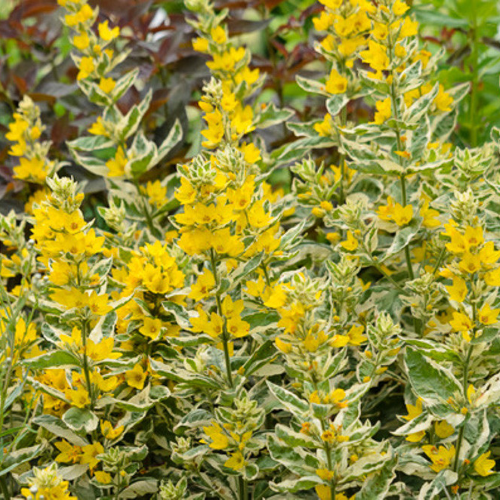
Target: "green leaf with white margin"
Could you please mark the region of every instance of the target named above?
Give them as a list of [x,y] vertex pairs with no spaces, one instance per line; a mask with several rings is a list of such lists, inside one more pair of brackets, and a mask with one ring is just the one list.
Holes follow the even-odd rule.
[[432,482],[424,484],[421,489],[417,500],[434,500],[438,494],[442,492],[446,487],[452,485],[456,483],[458,477],[456,473],[450,470],[441,470],[437,475]]
[[384,257],[379,262],[384,262],[388,258],[393,255],[397,254],[403,250],[406,246],[410,244],[412,240],[419,230],[423,219],[419,216],[414,216],[409,224],[398,230],[395,235],[391,246],[388,250]]
[[228,278],[230,282],[228,289],[225,291],[230,291],[238,285],[240,284],[241,280],[248,276],[252,272],[259,267],[263,260],[265,256],[264,252],[260,252],[252,257],[251,259],[245,262],[245,261],[240,264],[229,274]]
[[175,425],[174,429],[175,433],[184,427],[191,428],[200,428],[204,426],[209,426],[214,419],[213,415],[206,410],[199,408],[195,408],[197,409],[192,410],[183,417],[178,424]]
[[329,113],[332,117],[340,113],[340,112],[348,102],[349,100],[345,93],[341,94],[337,94],[330,97],[326,102],[326,106]]
[[[240,369],[243,376],[248,377],[261,368],[267,364],[277,356],[277,352],[273,342],[270,340],[268,340],[256,349],[252,355],[245,363]],[[245,317],[242,318],[245,320]]]
[[115,102],[119,100],[130,88],[134,84],[136,79],[139,74],[139,68],[137,68],[128,72],[124,76],[117,80],[116,84],[111,94],[112,100]]
[[283,441],[288,445],[293,448],[297,447],[312,448],[314,449],[319,447],[316,441],[311,437],[303,433],[299,433],[284,425],[278,424],[275,428],[276,436]]
[[33,419],[33,424],[40,426],[56,436],[66,440],[73,445],[82,447],[89,444],[86,440],[75,433],[59,418],[52,415],[41,415]]
[[330,95],[325,88],[325,84],[318,81],[298,76],[296,78],[296,83],[304,90],[309,93],[320,94],[326,96]]
[[161,161],[183,137],[183,132],[181,124],[179,120],[176,120],[172,128],[165,139],[157,149],[157,154],[155,158],[155,164]]
[[80,361],[78,357],[71,353],[66,351],[54,351],[47,354],[43,354],[37,357],[23,360],[22,364],[31,369],[62,368],[80,367]]
[[500,373],[498,373],[490,378],[487,382],[483,387],[479,396],[475,403],[477,407],[487,407],[491,405],[497,405],[500,398]]
[[355,496],[356,500],[371,500],[377,498],[386,498],[392,482],[396,476],[395,469],[397,462],[397,456],[393,456],[392,458],[386,461],[381,469],[374,474],[369,476],[363,483],[363,487]]
[[453,157],[448,159],[442,159],[434,162],[428,163],[421,165],[413,165],[406,168],[405,172],[408,176],[415,173],[419,174],[434,172],[448,167],[453,164]]
[[138,105],[134,105],[125,116],[121,118],[117,124],[117,135],[124,141],[134,134],[137,130],[142,119],[150,105],[152,97],[152,90],[150,90]]
[[258,114],[257,119],[254,124],[258,129],[264,129],[289,120],[289,119],[295,115],[294,111],[286,108],[282,109],[277,108],[274,103],[270,103]]
[[182,329],[187,330],[191,329],[190,317],[187,310],[181,305],[173,302],[168,301],[164,301],[162,304],[163,309],[174,316],[176,322]]
[[289,391],[268,381],[267,384],[271,392],[281,404],[284,408],[290,411],[293,415],[304,416],[305,413],[308,413],[310,408],[308,403],[300,399]]
[[443,344],[439,344],[433,341],[425,339],[405,339],[407,345],[413,346],[417,348],[427,356],[436,361],[447,361],[458,362],[460,361],[460,357],[457,352],[447,346]]
[[155,479],[148,479],[144,480],[140,480],[134,483],[133,483],[122,491],[117,498],[121,500],[124,499],[135,499],[141,497],[145,495],[151,495],[157,493],[158,489],[158,481]]
[[58,475],[64,480],[68,481],[72,481],[79,478],[89,470],[89,464],[75,464],[75,465],[64,467],[58,467]]
[[291,471],[303,477],[305,476],[314,475],[316,470],[320,467],[320,463],[317,457],[311,454],[306,452],[300,448],[292,448],[282,442],[273,434],[269,434],[267,444],[268,449],[272,458],[283,465]]
[[147,140],[143,132],[139,131],[136,135],[133,141],[130,149],[126,155],[130,159],[128,163],[125,167],[125,172],[130,171],[136,178],[154,166],[154,159],[157,154],[157,149],[154,142]]
[[109,138],[102,136],[99,135],[95,136],[89,136],[81,137],[77,139],[67,142],[68,147],[72,150],[79,151],[93,152],[93,151],[105,149],[112,147],[114,147],[114,143]]
[[368,454],[363,456],[353,464],[350,466],[341,480],[341,484],[347,484],[354,480],[358,480],[381,469],[387,461],[393,460],[393,457],[391,457],[388,443],[381,443]]
[[[12,451],[5,455],[1,463],[0,477],[5,475],[22,464],[32,460],[38,456],[42,451],[45,447],[45,445],[38,445],[30,447]],[[3,453],[3,447],[2,450]]]
[[69,149],[76,163],[89,171],[94,174],[102,177],[106,177],[109,171],[105,161],[90,156],[82,155],[73,149]]
[[442,419],[455,412],[447,402],[449,398],[454,398],[462,394],[462,386],[450,370],[443,367],[425,357],[421,352],[411,347],[407,347],[405,357],[406,371],[411,385],[414,391],[426,404],[431,412]]
[[439,90],[439,83],[436,83],[432,89],[432,90],[415,101],[403,114],[402,121],[408,124],[412,124],[417,123],[421,120],[422,116],[426,113],[432,104]]
[[63,422],[71,429],[76,432],[80,432],[84,430],[89,433],[95,430],[99,424],[99,420],[95,414],[89,409],[83,408],[72,407],[65,412],[62,418]]
[[459,458],[473,457],[474,456],[479,455],[487,451],[489,443],[492,438],[489,425],[487,408],[486,408],[481,411],[473,413],[469,419],[464,423],[465,427],[464,432],[465,441],[463,444]]
[[394,431],[392,431],[392,434],[400,436],[404,436],[426,430],[430,427],[435,419],[433,415],[424,412],[412,419],[405,424]]
[[309,490],[320,484],[323,484],[323,481],[316,475],[312,476],[303,477],[296,479],[291,479],[285,480],[279,483],[275,483],[273,482],[269,483],[269,487],[274,491],[287,494],[290,493],[294,493],[298,491]]

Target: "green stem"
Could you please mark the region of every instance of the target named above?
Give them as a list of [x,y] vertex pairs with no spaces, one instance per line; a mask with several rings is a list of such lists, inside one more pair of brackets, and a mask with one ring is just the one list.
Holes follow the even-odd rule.
[[2,476],[1,478],[0,476],[0,487],[5,500],[10,500],[11,498],[5,479],[6,478]]
[[[390,97],[391,101],[391,108],[393,111],[396,122],[395,131],[398,151],[403,151],[403,143],[401,139],[401,133],[399,127],[399,120],[400,120],[398,103],[397,102],[396,89],[394,81],[394,71],[391,72],[392,78]],[[410,243],[409,241],[405,248],[405,258],[408,270],[409,279],[413,281],[414,277],[411,260],[410,247]],[[407,205],[406,181],[404,171],[400,178],[401,186],[401,195],[403,208]],[[398,156],[398,161],[403,170],[405,167],[405,163],[403,158]],[[391,42],[389,50],[392,57],[392,44]]]
[[263,263],[261,267],[264,273],[265,278],[267,286],[271,287],[271,282],[267,269],[266,265]]
[[379,272],[395,286],[398,290],[403,291],[404,291],[404,288],[391,277],[382,267],[382,266],[374,262],[373,263],[373,264]]
[[87,325],[87,321],[83,321],[82,326],[82,333],[81,331],[83,350],[83,368],[86,382],[87,386],[87,391],[89,395],[90,401],[91,410],[94,410],[94,398],[90,376],[89,366],[88,362],[88,358],[86,350]]
[[[339,205],[343,205],[345,202],[345,193],[344,188],[346,180],[345,162],[346,158],[346,154],[341,154],[340,157],[340,166],[339,164],[341,174],[340,187],[339,201]],[[341,117],[341,127],[344,128],[347,123],[347,104],[342,108]],[[343,63],[342,68],[342,75],[345,70],[345,66]]]
[[478,56],[478,34],[476,13],[475,9],[472,9],[473,13],[472,25],[470,30],[472,51],[471,57],[472,61],[472,71],[471,94],[469,114],[470,132],[470,144],[473,148],[477,146],[477,126],[478,118],[475,113],[478,111],[477,106],[478,74],[479,57]]
[[[405,247],[405,257],[410,281],[414,279],[414,275],[412,265],[409,242]],[[403,174],[401,177],[402,204],[404,208],[407,204],[406,183],[405,176]]]
[[[464,397],[467,401],[467,395],[469,375],[469,366],[474,346],[470,342],[468,348],[464,364],[464,370],[463,374],[462,385]],[[457,440],[456,452],[453,470],[458,473],[459,461],[459,457],[462,445],[464,435],[465,425],[465,421],[460,429],[459,434]],[[471,340],[475,338],[476,334],[476,306],[475,302],[472,303],[473,319],[473,327],[472,338]]]
[[[331,454],[331,447],[326,443],[325,442],[324,449],[327,460],[327,466],[329,471],[333,471],[333,466]],[[335,500],[336,493],[335,495],[336,486],[335,479],[331,479],[333,480],[329,481],[330,485],[330,494],[331,500]]]
[[247,482],[242,476],[238,476],[238,480],[239,500],[247,500],[248,496],[247,486]]
[[440,254],[436,263],[433,269],[432,274],[435,275],[435,274],[439,268],[442,262],[446,251],[446,247],[444,245],[443,248],[441,250]]
[[[225,359],[226,371],[228,382],[230,387],[233,388],[233,380],[232,375],[230,358],[228,340],[228,335],[227,331],[225,318],[223,318],[223,329],[222,340]],[[222,317],[222,307],[221,300],[219,292],[219,280],[216,267],[217,263],[214,251],[212,248],[210,251],[210,256],[211,264],[214,276],[216,291],[216,295],[217,311],[218,315]]]

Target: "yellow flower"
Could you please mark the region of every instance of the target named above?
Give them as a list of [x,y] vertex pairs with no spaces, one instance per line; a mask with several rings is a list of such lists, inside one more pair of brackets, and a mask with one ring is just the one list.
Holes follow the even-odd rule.
[[101,77],[99,85],[99,88],[106,94],[110,94],[116,86],[116,82],[112,79],[114,78],[109,78]]
[[418,442],[422,440],[425,436],[425,431],[423,430],[418,432],[410,434],[406,437],[406,441],[413,442]]
[[147,376],[147,371],[146,373],[138,362],[133,368],[133,369],[125,372],[125,378],[128,385],[139,390],[142,390]]
[[423,410],[422,407],[422,399],[418,398],[415,405],[407,404],[406,403],[406,408],[408,412],[408,416],[403,416],[402,418],[406,420],[412,420],[421,414]]
[[143,335],[153,340],[157,340],[161,332],[162,324],[162,320],[148,317],[145,317],[143,326],[139,330]]
[[108,177],[117,177],[125,175],[125,167],[128,162],[125,152],[121,146],[119,146],[116,152],[115,157],[111,159],[106,162],[106,166],[109,170]]
[[455,455],[455,448],[453,445],[449,450],[443,446],[438,447],[431,445],[426,445],[421,448],[427,456],[431,459],[432,463],[429,467],[435,472],[439,472],[449,467],[451,462]]
[[500,257],[500,251],[495,251],[494,241],[488,241],[482,248],[479,253],[479,258],[483,267],[486,267],[496,263]]
[[483,307],[478,313],[478,318],[481,323],[485,325],[490,325],[496,323],[499,312],[500,314],[500,309],[491,309],[490,305],[487,302]]
[[233,317],[228,319],[226,324],[227,332],[236,338],[240,338],[248,335],[250,328],[250,324],[242,320],[238,317]]
[[241,451],[238,450],[231,454],[231,456],[223,465],[234,470],[239,470],[243,468],[246,464],[244,457]]
[[474,255],[467,251],[463,256],[462,260],[459,262],[459,266],[460,270],[469,274],[473,274],[480,269],[480,262],[478,258]]
[[213,112],[205,114],[204,118],[207,123],[208,129],[203,130],[201,133],[207,140],[202,143],[203,146],[207,148],[215,148],[220,142],[224,136],[224,129],[223,118],[221,113],[217,108]]
[[440,221],[436,218],[440,213],[436,210],[429,208],[429,201],[425,200],[420,210],[420,215],[424,218],[422,223],[424,227],[431,229],[440,226]]
[[212,61],[206,63],[209,68],[215,72],[222,71],[228,73],[232,72],[235,68],[238,63],[244,58],[246,51],[242,46],[237,49],[232,46],[229,50],[224,52],[220,54],[215,54]]
[[87,298],[87,304],[89,308],[93,314],[99,316],[103,316],[112,310],[112,307],[108,305],[109,298],[107,294],[97,295],[96,291],[92,291],[91,295]]
[[464,301],[468,291],[466,283],[463,279],[457,276],[453,276],[453,286],[446,286],[447,291],[450,295],[450,299],[461,303]]
[[[331,491],[331,490],[330,486],[326,485],[317,485],[316,487],[315,485],[315,490],[320,500],[332,500]],[[336,495],[337,499],[338,495]]]
[[198,52],[202,52],[203,53],[208,52],[209,46],[209,42],[207,39],[199,37],[199,38],[194,39],[192,43],[193,49]]
[[489,286],[499,287],[500,285],[500,268],[487,272],[484,276],[484,279],[485,283]]
[[391,220],[393,213],[395,204],[393,198],[389,196],[387,199],[387,205],[383,205],[378,208],[377,213],[378,217],[382,220],[388,221]]
[[74,37],[73,40],[73,45],[77,48],[82,51],[89,47],[90,41],[88,34],[86,32],[82,32],[81,34]]
[[388,28],[386,24],[382,23],[374,22],[374,24],[372,32],[373,35],[377,40],[382,41],[386,39],[388,35]]
[[82,454],[82,448],[79,446],[73,445],[69,443],[65,440],[54,443],[55,446],[60,452],[55,459],[57,462],[70,463],[78,463]]
[[487,458],[491,455],[491,451],[488,451],[477,458],[474,462],[473,467],[477,474],[484,477],[488,476],[494,473],[493,469],[496,464],[494,460]]
[[338,9],[342,4],[342,0],[320,0],[318,1],[326,7],[332,10]]
[[80,408],[84,408],[91,403],[90,402],[89,394],[85,388],[80,385],[76,390],[70,389],[65,391],[65,395],[72,405]]
[[433,101],[439,111],[448,112],[452,110],[451,106],[453,103],[453,97],[449,93],[445,92],[442,84],[439,84],[439,90],[437,95]]
[[357,249],[359,245],[359,244],[353,233],[349,230],[347,233],[347,239],[339,244],[346,250],[349,251],[353,251]]
[[224,44],[227,40],[227,36],[225,31],[223,27],[221,26],[217,26],[216,28],[212,28],[210,32],[211,37],[214,42],[220,45]]
[[123,425],[118,427],[115,429],[111,423],[112,422],[107,421],[103,421],[101,420],[100,424],[101,432],[105,439],[112,440],[116,439],[117,437],[121,435],[124,429]]
[[333,479],[335,475],[334,472],[328,469],[317,469],[316,472],[317,475],[322,479],[326,481],[329,481]]
[[453,318],[450,322],[450,324],[454,330],[454,331],[458,332],[469,331],[472,329],[473,325],[471,319],[466,315],[462,313],[457,312],[453,312]]
[[108,21],[107,20],[98,25],[98,29],[100,38],[105,41],[110,41],[118,37],[120,33],[120,29],[116,26],[112,29],[110,29],[108,25]]
[[227,448],[229,445],[229,439],[225,432],[224,432],[222,428],[217,422],[213,422],[211,426],[202,428],[205,433],[211,440],[209,447],[213,449],[220,450]]
[[442,439],[444,439],[450,436],[454,433],[454,427],[447,422],[447,421],[444,420],[439,422],[435,422],[434,429],[435,427],[435,432],[438,437]]
[[377,110],[375,114],[373,123],[379,125],[384,123],[388,119],[392,116],[391,105],[391,100],[389,96],[388,98],[376,102],[376,110]]
[[100,460],[97,457],[97,455],[104,453],[104,449],[101,443],[96,442],[82,447],[83,453],[79,463],[84,464],[88,464],[91,470],[94,469]]
[[360,52],[360,55],[364,62],[370,65],[370,67],[376,71],[378,77],[380,72],[388,69],[389,65],[389,58],[387,55],[387,51],[386,47],[370,39],[369,44],[369,49],[365,51]]
[[94,474],[95,479],[100,483],[103,484],[110,484],[112,480],[112,476],[108,473],[104,471],[96,471]]
[[78,25],[76,24],[84,23],[92,18],[94,14],[94,12],[88,4],[84,4],[78,12],[74,14],[70,14],[65,16],[65,22],[68,26],[72,27]]
[[[405,17],[399,32],[398,40],[408,37],[416,35],[418,32],[418,27],[419,25],[417,21],[413,21],[410,17]],[[401,24],[399,21],[393,24],[397,25]]]
[[88,56],[85,56],[81,58],[79,65],[79,72],[76,79],[80,80],[88,78],[95,71],[95,67],[94,62],[92,58]]
[[475,227],[467,226],[464,236],[467,246],[467,250],[474,247],[481,245],[484,241],[483,229],[481,226]]
[[413,216],[413,205],[408,205],[403,207],[398,202],[394,207],[392,218],[397,225],[401,227],[409,223]]
[[326,82],[325,87],[326,91],[332,94],[340,94],[346,92],[347,88],[348,80],[344,76],[340,75],[338,71],[334,68],[331,72],[327,81]]
[[214,277],[212,273],[208,268],[204,268],[203,274],[198,277],[197,282],[191,286],[191,290],[188,297],[196,301],[199,301],[209,296],[212,290],[215,286],[215,281]]
[[367,340],[367,337],[363,335],[362,334],[364,330],[364,326],[360,325],[353,325],[348,332],[347,335],[350,344],[354,346],[358,346],[360,345]]
[[392,7],[393,13],[397,16],[403,16],[409,8],[409,7],[404,1],[400,0],[396,0]]

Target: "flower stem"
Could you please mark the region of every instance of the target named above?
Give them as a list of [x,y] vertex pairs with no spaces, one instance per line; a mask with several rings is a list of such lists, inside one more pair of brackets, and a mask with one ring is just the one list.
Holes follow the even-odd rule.
[[85,320],[82,324],[82,332],[81,332],[83,351],[83,369],[85,377],[87,387],[87,391],[89,395],[90,401],[91,410],[94,411],[94,398],[91,381],[87,354],[86,350],[87,330],[87,321]]
[[[228,340],[229,340],[226,326],[226,322],[223,317],[223,326],[222,341],[224,353],[226,369],[227,378],[229,386],[233,389],[233,380],[232,375],[230,358]],[[219,280],[216,267],[217,263],[214,251],[211,248],[210,252],[210,256],[211,264],[213,272],[216,289],[216,295],[217,311],[218,315],[222,317],[222,307],[220,295],[219,290]]]
[[6,500],[10,500],[11,498],[5,479],[6,478],[2,476],[1,478],[0,476],[0,488],[5,499]]

